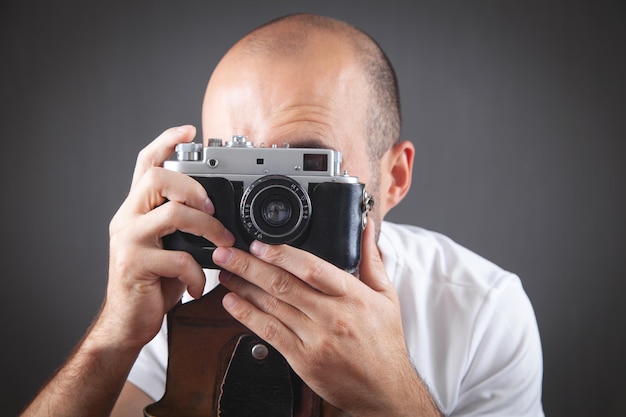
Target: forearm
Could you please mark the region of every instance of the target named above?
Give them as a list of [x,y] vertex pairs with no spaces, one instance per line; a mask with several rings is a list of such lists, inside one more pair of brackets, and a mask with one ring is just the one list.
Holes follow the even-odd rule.
[[443,413],[440,411],[427,386],[412,365],[408,364],[395,372],[391,375],[392,379],[385,384],[389,389],[380,395],[379,401],[374,408],[370,408],[364,412],[355,413],[352,417],[373,417],[383,415],[397,417],[443,417]]
[[123,386],[129,371],[133,364],[139,352],[138,347],[126,348],[113,341],[111,336],[100,330],[94,325],[73,352],[65,363],[42,389],[23,413],[21,417],[62,416],[108,416],[112,409]]
[[[413,393],[413,397],[407,397],[413,399],[397,409],[399,410],[398,416],[409,416],[432,417],[444,417],[427,386],[415,371],[412,381],[411,388],[407,394]],[[401,396],[398,403],[402,404]]]

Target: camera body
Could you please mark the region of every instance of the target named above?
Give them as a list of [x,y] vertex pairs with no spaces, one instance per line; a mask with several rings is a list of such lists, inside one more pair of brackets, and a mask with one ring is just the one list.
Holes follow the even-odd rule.
[[[164,168],[190,175],[202,185],[215,206],[215,216],[236,238],[235,247],[248,251],[250,243],[255,239],[270,244],[286,244],[303,249],[351,273],[357,271],[360,258],[361,237],[372,202],[358,178],[341,172],[341,152],[329,149],[277,147],[256,147],[243,136],[233,136],[232,141],[222,144],[222,139],[210,139],[207,147],[197,143],[178,144],[176,148],[176,160],[165,161]],[[213,243],[201,237],[178,231],[162,238],[165,249],[188,251],[203,268],[219,268],[212,262],[212,254],[216,247]]]

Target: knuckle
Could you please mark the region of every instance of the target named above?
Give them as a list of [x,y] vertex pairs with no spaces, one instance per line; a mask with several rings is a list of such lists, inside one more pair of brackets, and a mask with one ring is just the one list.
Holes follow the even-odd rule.
[[146,146],[139,151],[137,155],[137,165],[138,165],[149,159],[149,146]]
[[264,255],[265,260],[273,264],[279,265],[283,265],[288,258],[288,257],[285,253],[284,249],[287,245],[268,245],[266,251]]
[[181,204],[172,201],[168,201],[155,209],[156,219],[155,217],[156,223],[155,224],[159,226],[159,235],[162,236],[162,235],[172,233],[177,230],[185,229],[189,226],[190,220],[186,216],[184,208]]
[[249,263],[245,258],[235,255],[233,255],[231,260],[229,263],[228,269],[232,272],[234,272],[238,275],[244,277],[248,276],[249,272],[251,271],[251,267]]
[[166,222],[173,224],[178,217],[179,219],[180,213],[180,205],[174,202],[170,201],[161,206],[161,214]]
[[261,337],[265,340],[269,342],[274,341],[277,339],[278,331],[278,325],[274,319],[270,319],[265,325],[262,332],[262,336]]
[[276,297],[268,296],[262,300],[261,305],[263,311],[270,314],[274,313],[278,310],[280,305],[280,302]]
[[162,169],[158,167],[152,166],[144,173],[143,177],[146,182],[151,185],[158,183],[161,176],[162,170]]
[[275,274],[271,280],[269,286],[270,293],[278,297],[289,295],[293,291],[294,285],[294,280],[290,276],[283,274]]
[[111,254],[123,254],[125,255],[129,252],[133,252],[135,245],[135,239],[133,239],[133,232],[128,224],[124,226],[118,225],[112,225],[110,228],[115,229],[111,231],[109,242],[110,250]]
[[130,222],[132,222],[132,217],[129,215],[127,206],[128,204],[128,197],[117,211],[112,218],[109,223],[109,236],[113,236],[123,230],[125,226]]
[[314,261],[316,262],[309,263],[306,268],[303,277],[308,283],[314,284],[322,281],[325,274],[325,267],[324,263],[319,261]]
[[122,276],[126,276],[136,268],[134,267],[137,257],[136,251],[131,250],[122,250],[114,253],[112,252],[110,256],[110,262],[112,267],[116,272]]
[[335,339],[327,337],[322,339],[318,347],[319,359],[318,363],[323,363],[327,360],[325,358],[336,357],[341,350],[338,347],[337,341]]
[[248,324],[253,314],[252,309],[248,306],[241,306],[241,302],[237,307],[232,313],[236,319],[244,324]]
[[194,265],[195,261],[191,255],[187,252],[181,251],[177,251],[179,252],[175,252],[174,259],[173,261],[179,271],[183,271],[192,268]]
[[135,168],[145,173],[148,167],[152,166],[153,156],[153,152],[150,144],[142,149],[138,152],[136,161]]
[[354,330],[352,326],[349,321],[342,317],[335,317],[331,322],[333,334],[334,334],[340,338],[349,338],[354,335]]

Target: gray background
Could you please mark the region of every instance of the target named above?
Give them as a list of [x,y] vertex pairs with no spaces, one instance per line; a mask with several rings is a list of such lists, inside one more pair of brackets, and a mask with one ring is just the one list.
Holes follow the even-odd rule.
[[108,223],[127,192],[137,151],[167,127],[185,123],[200,125],[200,107],[205,84],[217,60],[240,36],[264,21],[289,12],[312,11],[344,19],[371,33],[387,51],[398,72],[402,94],[404,138],[413,140],[417,148],[413,192],[388,218],[416,224],[442,232],[520,275],[537,313],[545,357],[544,406],[550,416],[626,416],[624,264],[626,199],[624,190],[626,35],[624,2],[530,2],[526,1],[390,2],[279,1],[268,3],[233,0],[213,3],[206,1],[153,2],[7,1],[0,4],[0,68],[2,161],[0,165],[2,297],[0,408],[3,415],[14,415],[62,361],[87,328],[103,297],[107,273]]

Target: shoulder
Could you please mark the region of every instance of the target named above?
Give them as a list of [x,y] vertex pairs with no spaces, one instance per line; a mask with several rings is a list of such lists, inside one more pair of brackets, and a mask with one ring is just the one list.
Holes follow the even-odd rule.
[[[386,270],[398,293],[409,336],[415,331],[426,329],[438,329],[435,333],[440,340],[433,340],[433,343],[450,343],[455,344],[465,336],[465,343],[469,342],[477,328],[477,324],[483,321],[485,310],[507,298],[510,302],[514,298],[525,299],[525,295],[518,277],[441,234],[414,226],[396,224],[384,222],[381,228],[379,247]],[[448,336],[454,340],[445,340]],[[449,329],[449,332],[440,329]]]
[[[513,409],[533,408],[527,415],[541,415],[540,400],[542,364],[540,343],[533,309],[517,276],[441,234],[418,227],[384,222],[381,227],[379,246],[387,272],[394,283],[400,300],[404,330],[408,349],[418,371],[431,388],[444,410],[451,415],[471,415],[480,410],[502,415],[519,415],[515,413],[507,414]],[[481,402],[481,393],[495,396],[502,394],[501,401]]]
[[[448,336],[458,341],[464,333],[468,342],[488,319],[495,309],[501,309],[500,315],[514,314],[519,311],[516,306],[529,303],[518,276],[508,271],[441,234],[414,226],[399,225],[386,222],[382,224],[379,246],[386,270],[398,293],[402,309],[408,321],[415,321],[424,328],[444,327],[451,330],[450,335],[439,329],[436,334],[442,336]],[[525,314],[534,320],[532,309],[525,308]]]
[[492,262],[473,252],[444,235],[415,226],[394,224],[389,222],[382,222],[379,246],[386,268],[392,279],[400,278],[408,272],[416,273],[433,284],[447,285],[487,289],[491,287],[504,276],[510,274]]

